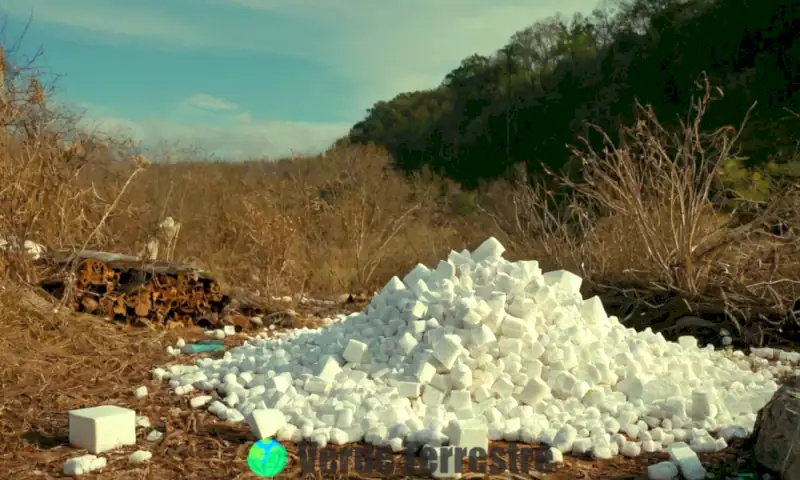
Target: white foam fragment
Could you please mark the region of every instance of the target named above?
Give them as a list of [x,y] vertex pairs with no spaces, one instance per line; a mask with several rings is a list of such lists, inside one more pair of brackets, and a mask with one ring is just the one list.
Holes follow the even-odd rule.
[[150,419],[146,416],[136,416],[135,420],[135,424],[137,428],[148,428],[152,425]]
[[[698,475],[702,466],[693,464],[690,453],[718,450],[752,432],[757,411],[767,403],[778,387],[774,377],[799,361],[800,357],[769,349],[755,349],[752,354],[699,346],[696,338],[685,336],[672,343],[649,329],[637,333],[606,313],[599,297],[581,298],[581,278],[565,270],[543,273],[535,261],[510,262],[502,258],[505,248],[493,237],[473,251],[452,252],[432,269],[419,264],[403,277],[393,277],[362,312],[338,316],[319,329],[304,328],[252,338],[217,359],[203,358],[192,364],[153,369],[153,378],[167,382],[175,395],[203,391],[188,402],[191,408],[205,407],[224,421],[247,421],[257,438],[339,444],[363,441],[400,451],[412,442],[416,445],[486,448],[491,440],[544,443],[556,451],[605,459],[620,455],[632,457],[667,449],[679,458],[682,475]],[[654,467],[651,475],[669,475],[668,466]]]
[[13,239],[9,241],[0,237],[0,250],[11,252],[18,252],[23,249],[33,260],[38,260],[47,251],[44,246],[30,240],[24,240],[22,249],[19,248],[19,243]]
[[105,468],[108,459],[90,454],[81,456],[73,458],[66,461],[64,465],[64,474],[68,476],[77,476],[82,475]]
[[143,450],[139,450],[129,455],[129,461],[133,464],[141,464],[146,462],[150,460],[153,456],[151,452]]
[[647,470],[648,478],[650,480],[670,480],[677,479],[679,475],[679,470],[676,465],[668,461],[664,461],[649,466]]
[[687,480],[701,480],[706,478],[707,473],[695,452],[686,443],[680,442],[669,446],[668,450],[670,457],[670,461],[676,465],[680,471],[681,475]]

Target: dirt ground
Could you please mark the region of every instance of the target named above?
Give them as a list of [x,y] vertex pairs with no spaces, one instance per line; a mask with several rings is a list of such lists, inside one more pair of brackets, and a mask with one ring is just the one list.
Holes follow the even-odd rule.
[[[105,469],[81,477],[89,479],[256,479],[246,464],[247,451],[254,441],[246,424],[225,422],[202,410],[190,410],[187,396],[170,395],[165,385],[153,382],[150,369],[176,361],[164,351],[180,337],[190,340],[204,337],[201,328],[159,331],[114,324],[100,318],[71,314],[37,314],[27,311],[4,311],[2,315],[2,333],[0,339],[0,469],[13,479],[62,478],[64,461],[88,452],[68,446],[68,410],[106,404],[128,407],[151,420],[152,427],[137,430],[137,445],[103,454],[109,461]],[[607,463],[569,457],[555,472],[545,476],[534,472],[507,473],[483,478],[550,478],[554,480],[641,478],[648,466],[664,459],[666,455],[650,455],[634,459],[618,458]],[[740,446],[734,446],[722,453],[703,458],[729,472],[747,467],[749,457]],[[290,465],[278,478],[333,478],[319,473],[300,473],[296,447],[289,445]],[[139,448],[153,453],[152,460],[142,465],[132,465],[126,457]],[[308,316],[309,308],[300,306],[293,326],[312,325],[316,317]],[[153,427],[164,432],[163,440],[150,443],[145,437]],[[144,384],[151,393],[144,399],[136,399],[131,392]],[[227,342],[233,345],[242,341],[243,337],[230,337]],[[192,362],[196,356],[181,356],[179,361]],[[398,455],[396,472],[403,472]],[[408,478],[399,473],[391,478]],[[357,478],[340,474],[337,478]],[[480,476],[465,473],[464,478]]]

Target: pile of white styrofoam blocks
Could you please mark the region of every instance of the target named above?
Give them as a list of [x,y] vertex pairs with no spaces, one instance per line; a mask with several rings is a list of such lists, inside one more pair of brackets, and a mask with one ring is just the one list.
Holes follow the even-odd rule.
[[637,333],[606,313],[599,297],[583,298],[579,290],[583,279],[565,270],[543,273],[536,261],[507,262],[503,257],[504,247],[492,237],[473,251],[453,252],[432,269],[419,264],[403,278],[392,278],[364,311],[343,317],[322,328],[293,330],[275,338],[255,338],[225,353],[223,359],[200,359],[193,365],[174,365],[153,370],[154,377],[167,380],[176,395],[202,394],[195,407],[204,405],[219,418],[235,422],[248,420],[258,436],[276,436],[278,440],[309,440],[324,445],[364,441],[401,450],[408,444],[485,446],[492,440],[544,443],[564,453],[591,454],[600,459],[666,450],[669,445],[684,441],[695,453],[722,450],[732,438],[745,437],[753,428],[757,412],[777,390],[776,375],[795,371],[798,358],[783,355],[775,361],[742,353],[699,346],[695,337],[682,337],[675,344],[648,329]]

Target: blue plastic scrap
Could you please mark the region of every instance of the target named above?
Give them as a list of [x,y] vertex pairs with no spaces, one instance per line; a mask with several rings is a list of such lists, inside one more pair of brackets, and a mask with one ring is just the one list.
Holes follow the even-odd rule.
[[207,343],[189,344],[185,345],[183,349],[184,353],[191,354],[197,353],[214,352],[219,352],[224,351],[225,345],[221,342],[217,343]]

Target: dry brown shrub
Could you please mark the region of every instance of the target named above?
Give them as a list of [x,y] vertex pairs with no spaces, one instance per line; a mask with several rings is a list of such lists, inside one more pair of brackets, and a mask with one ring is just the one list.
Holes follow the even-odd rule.
[[700,83],[702,92],[677,131],[667,131],[650,108],[637,104],[638,122],[621,131],[621,141],[615,145],[603,131],[604,149],[596,150],[585,143],[583,148],[573,148],[574,157],[581,165],[582,180],[576,182],[560,174],[551,173],[570,193],[555,203],[553,193],[522,178],[510,189],[501,184],[493,195],[496,205],[489,211],[517,256],[541,259],[548,268],[566,268],[580,273],[594,286],[634,295],[677,295],[690,301],[718,305],[719,311],[754,320],[761,318],[781,325],[791,316],[800,283],[799,242],[791,230],[786,236],[770,233],[768,226],[779,221],[788,226],[797,225],[800,198],[797,185],[784,185],[770,201],[757,205],[730,198],[718,172],[725,162],[737,156],[738,138],[747,118],[738,130],[728,126],[711,132],[704,130],[701,120],[719,92],[705,81]]
[[[631,280],[691,296],[720,297],[730,306],[737,304],[758,304],[786,309],[796,296],[794,287],[798,272],[785,270],[786,277],[767,279],[773,274],[762,268],[752,268],[753,261],[776,253],[797,250],[791,238],[769,239],[763,226],[796,210],[798,204],[794,186],[789,186],[749,216],[743,213],[753,209],[720,195],[725,191],[718,172],[726,162],[737,156],[738,139],[747,117],[739,129],[724,127],[712,132],[703,131],[702,120],[716,93],[706,81],[701,95],[677,132],[669,132],[664,129],[651,109],[639,106],[639,120],[633,127],[623,130],[621,146],[613,146],[606,136],[606,148],[601,152],[575,150],[582,160],[585,182],[569,184],[606,218],[596,223],[585,239],[593,276],[610,282]],[[780,295],[773,287],[770,296],[765,290],[757,291],[757,283],[765,282],[787,286]]]
[[589,269],[597,275],[657,279],[670,287],[692,293],[704,290],[709,273],[708,266],[698,264],[696,254],[719,239],[725,223],[719,221],[718,206],[711,201],[712,188],[722,165],[735,154],[737,130],[723,129],[707,134],[701,130],[701,121],[710,102],[710,91],[695,103],[694,110],[678,132],[668,132],[661,125],[652,109],[637,104],[638,118],[634,126],[623,129],[620,145],[614,145],[604,132],[605,147],[601,153],[588,149],[572,151],[581,161],[584,181],[566,183],[587,200],[606,222],[596,222],[586,239],[594,248],[590,248],[592,265]]
[[[298,158],[280,162],[248,162],[244,163],[202,162],[167,164],[156,163],[138,175],[135,182],[120,196],[113,214],[107,218],[105,231],[115,233],[104,239],[104,247],[122,253],[139,254],[163,218],[171,217],[182,225],[174,254],[175,261],[209,268],[229,284],[250,288],[265,294],[291,294],[300,292],[333,293],[376,290],[394,274],[401,274],[420,262],[433,262],[453,248],[465,248],[484,239],[482,232],[468,229],[461,218],[451,218],[443,182],[431,176],[424,179],[410,178],[391,170],[389,154],[376,147],[345,146],[316,157]],[[102,197],[111,198],[124,178],[123,172],[102,171],[83,177],[85,187],[99,188],[106,183],[118,186]]]
[[[114,235],[108,228],[107,220],[112,216],[121,194],[141,169],[123,158],[128,144],[124,142],[105,142],[78,130],[76,117],[48,106],[44,90],[35,77],[22,75],[0,85],[0,108],[0,237],[7,247],[2,251],[6,275],[31,283],[36,279],[27,254],[22,254],[26,241],[32,241],[53,249],[106,248]],[[113,161],[121,166],[113,178],[101,173]],[[102,185],[92,181],[99,176],[104,176]]]
[[378,287],[393,275],[401,275],[419,262],[432,262],[452,248],[463,246],[455,221],[442,223],[437,216],[439,195],[435,183],[410,180],[390,169],[390,157],[385,151],[371,146],[362,147],[351,146],[330,150],[322,161],[329,174],[312,180],[308,203],[322,201],[323,205],[304,217],[302,233],[305,240],[300,247],[299,257],[305,260],[305,269],[308,273],[308,286],[338,290],[359,290]]

